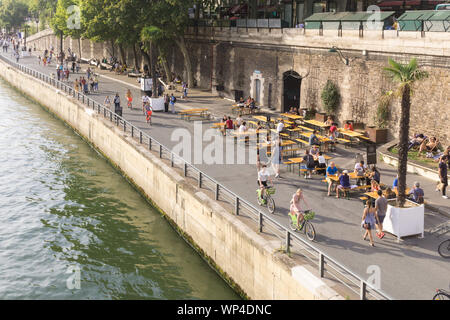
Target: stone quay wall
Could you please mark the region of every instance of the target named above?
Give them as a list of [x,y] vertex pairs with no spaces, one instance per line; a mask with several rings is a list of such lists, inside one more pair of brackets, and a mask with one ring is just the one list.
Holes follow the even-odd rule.
[[151,201],[201,254],[242,294],[252,299],[343,299],[330,285],[330,280],[317,278],[317,272],[307,262],[299,263],[297,258],[292,258],[279,251],[279,242],[268,240],[236,216],[227,211],[223,206],[194,185],[178,171],[165,162],[119,128],[79,102],[71,96],[0,61],[0,76],[26,95],[32,98],[69,125],[106,157]]

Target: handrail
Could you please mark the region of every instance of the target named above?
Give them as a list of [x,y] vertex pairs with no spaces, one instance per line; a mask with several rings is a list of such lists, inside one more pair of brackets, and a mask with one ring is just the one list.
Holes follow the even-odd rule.
[[[368,299],[368,295],[376,299],[380,299],[393,300],[390,296],[373,286],[361,277],[302,238],[298,235],[294,233],[271,217],[261,211],[252,204],[241,198],[232,191],[188,162],[155,139],[132,124],[108,108],[85,95],[74,90],[71,86],[50,77],[40,72],[19,64],[0,54],[0,59],[23,72],[28,74],[57,88],[67,93],[88,106],[95,110],[106,119],[123,128],[125,132],[131,132],[132,137],[139,138],[139,143],[144,144],[144,137],[147,141],[147,145],[150,150],[158,151],[160,159],[164,159],[164,152],[169,153],[165,158],[171,162],[171,166],[175,167],[176,162],[180,163],[185,177],[189,177],[189,170],[196,172],[196,176],[190,176],[198,180],[198,185],[201,189],[207,187],[205,182],[208,180],[214,185],[215,199],[226,197],[232,198],[231,203],[235,209],[234,215],[240,215],[243,208],[246,207],[254,220],[258,221],[260,233],[262,232],[265,224],[273,228],[281,229],[282,235],[280,237],[285,245],[286,252],[291,251],[295,244],[292,239],[298,241],[305,247],[317,255],[318,261],[318,269],[320,277],[323,278],[326,272],[335,279],[355,293],[359,295],[360,299]],[[347,280],[345,281],[340,278],[329,269],[331,269]],[[358,290],[352,289],[351,285],[358,287]],[[312,261],[309,257],[300,252],[304,256]],[[327,264],[330,268],[324,268]]]

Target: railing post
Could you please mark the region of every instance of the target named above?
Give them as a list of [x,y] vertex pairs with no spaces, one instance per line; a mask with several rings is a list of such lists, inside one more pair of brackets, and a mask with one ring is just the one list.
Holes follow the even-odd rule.
[[366,298],[366,288],[367,284],[363,281],[365,280],[361,280],[360,289],[360,300],[365,300]]
[[319,253],[319,274],[322,279],[324,276],[324,255],[321,253]]
[[139,133],[139,139],[141,145],[143,142],[143,135],[141,130]]
[[286,230],[286,242],[285,244],[286,248],[286,252],[289,253],[290,251],[290,231],[288,230]]
[[126,132],[126,124],[125,120],[123,124],[124,132]]
[[202,188],[202,173],[203,172],[199,171],[198,182],[198,187],[201,188]]
[[219,200],[219,196],[220,186],[217,182],[216,184],[215,193],[215,200]]
[[259,220],[258,224],[259,228],[259,232],[262,232],[263,228],[263,216],[262,212],[259,212],[259,217],[258,222]]
[[152,150],[152,141],[150,137],[149,138],[149,143],[148,144],[149,150]]
[[131,137],[134,137],[134,128],[135,127],[131,126]]
[[238,215],[239,215],[239,204],[240,200],[239,197],[236,197],[235,204],[235,214]]
[[112,116],[112,112],[110,111],[109,115],[110,113],[110,121],[112,122],[113,121]]
[[184,162],[183,172],[185,177],[187,177],[187,162]]
[[161,143],[159,146],[159,157],[162,158],[162,153],[163,151]]

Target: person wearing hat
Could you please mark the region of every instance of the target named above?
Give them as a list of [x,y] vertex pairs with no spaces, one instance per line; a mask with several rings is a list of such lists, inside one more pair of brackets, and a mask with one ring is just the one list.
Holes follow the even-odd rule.
[[345,194],[345,189],[346,189],[350,188],[350,180],[347,169],[346,171],[345,169],[342,174],[339,177],[339,184],[336,188],[336,198],[339,198],[339,190],[340,190],[344,189],[344,196]]

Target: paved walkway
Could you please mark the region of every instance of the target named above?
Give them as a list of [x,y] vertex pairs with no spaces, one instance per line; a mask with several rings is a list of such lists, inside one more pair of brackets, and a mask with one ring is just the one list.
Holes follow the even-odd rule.
[[[273,217],[283,225],[287,225],[287,215],[290,198],[298,187],[304,188],[307,200],[317,214],[314,220],[317,236],[315,246],[345,265],[350,269],[364,278],[368,278],[367,268],[372,265],[378,265],[381,270],[381,289],[395,299],[431,299],[436,288],[448,288],[450,263],[439,256],[437,252],[438,244],[444,239],[431,232],[437,227],[447,224],[449,219],[444,216],[427,210],[425,220],[426,238],[410,237],[398,244],[395,237],[388,235],[382,240],[375,237],[375,248],[371,247],[362,238],[363,231],[360,225],[363,208],[361,202],[355,197],[349,200],[326,197],[326,185],[321,181],[323,177],[316,176],[311,180],[306,180],[284,170],[282,174],[283,179],[276,179],[277,193],[274,198],[278,207]],[[244,199],[256,205],[256,166],[248,165],[198,165],[198,168],[222,183]],[[170,140],[173,130],[183,128],[193,132],[193,123],[180,120],[179,116],[168,113],[155,113],[151,128],[146,123],[140,109],[128,110],[125,105],[123,109],[124,117],[168,147],[173,147],[179,142]],[[127,89],[131,88],[136,102],[141,95],[136,79],[119,76],[107,71],[100,71],[100,92],[90,96],[98,102],[103,102],[105,96],[119,93],[123,101]],[[189,97],[185,102],[178,98],[177,109],[202,106],[209,107],[218,118],[229,113],[231,102],[212,95],[204,91],[190,90]],[[335,153],[328,153],[340,168],[353,169],[355,161],[355,153],[362,150],[338,148]],[[427,201],[438,202],[448,208],[449,204],[442,202],[434,191],[435,182],[410,174],[407,178],[409,186],[416,180],[421,181],[425,189]],[[37,63],[37,57],[23,59],[19,62],[44,73],[56,72],[54,66],[45,68]],[[394,168],[383,164],[379,164],[383,182],[391,185],[395,172]],[[71,75],[71,81],[75,78],[81,75]]]

